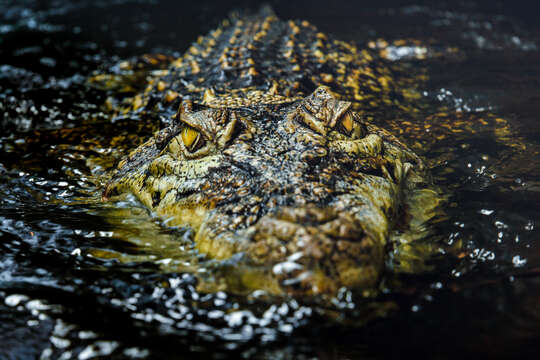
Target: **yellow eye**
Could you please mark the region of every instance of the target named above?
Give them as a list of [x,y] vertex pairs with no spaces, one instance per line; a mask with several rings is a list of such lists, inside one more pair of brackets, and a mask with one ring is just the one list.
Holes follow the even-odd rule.
[[353,115],[349,112],[348,112],[344,114],[341,121],[341,126],[343,129],[347,134],[348,135],[352,132],[354,125]]
[[366,130],[364,125],[358,119],[356,114],[350,111],[346,111],[340,119],[338,125],[336,126],[336,130],[343,134],[352,139],[358,139],[363,138],[366,134]]
[[191,152],[195,150],[196,150],[198,144],[199,144],[201,136],[200,133],[192,128],[186,126],[182,131],[181,133],[181,137],[184,144],[187,149]]

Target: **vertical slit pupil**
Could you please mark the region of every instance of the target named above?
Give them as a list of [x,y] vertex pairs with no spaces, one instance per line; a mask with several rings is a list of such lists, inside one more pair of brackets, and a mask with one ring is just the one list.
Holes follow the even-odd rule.
[[186,126],[182,131],[181,134],[182,140],[184,144],[189,151],[194,151],[200,141],[200,137],[201,137],[199,132],[190,127]]

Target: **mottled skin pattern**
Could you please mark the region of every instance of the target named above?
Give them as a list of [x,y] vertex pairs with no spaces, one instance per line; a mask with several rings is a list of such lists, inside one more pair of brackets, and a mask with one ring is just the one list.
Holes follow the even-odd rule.
[[[423,161],[388,132],[370,123],[369,118],[394,106],[399,107],[414,97],[403,84],[393,81],[391,72],[373,53],[330,38],[305,21],[280,21],[275,16],[263,14],[224,22],[220,28],[201,38],[179,59],[147,58],[147,64],[166,69],[150,71],[143,83],[143,90],[122,103],[112,104],[119,114],[151,114],[170,119],[168,125],[124,159],[112,175],[104,191],[104,199],[127,192],[135,194],[143,204],[168,220],[169,225],[189,225],[196,231],[194,240],[200,252],[217,259],[235,258],[263,271],[273,284],[267,290],[275,292],[334,293],[341,287],[372,288],[378,283],[389,252],[399,255],[399,250],[426,236],[429,230],[426,224],[437,214],[442,198],[434,188]],[[124,63],[120,70],[136,73],[137,63]],[[246,286],[257,287],[268,280],[254,281]]]

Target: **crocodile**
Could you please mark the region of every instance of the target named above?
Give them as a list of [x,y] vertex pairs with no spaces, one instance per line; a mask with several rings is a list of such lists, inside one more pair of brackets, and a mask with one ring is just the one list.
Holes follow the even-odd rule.
[[194,243],[199,252],[219,261],[233,259],[263,271],[265,280],[251,281],[251,287],[265,287],[276,293],[333,294],[341,288],[372,289],[378,286],[390,257],[397,263],[410,255],[415,243],[428,237],[431,231],[430,223],[441,213],[445,197],[433,183],[428,167],[419,155],[372,120],[412,106],[417,96],[409,78],[397,77],[394,70],[373,50],[335,39],[321,32],[307,21],[281,21],[273,13],[264,12],[227,19],[215,30],[200,38],[180,57],[149,55],[119,64],[114,74],[96,75],[92,81],[104,83],[117,94],[130,94],[111,98],[109,104],[115,116],[136,117],[144,120],[161,119],[166,125],[125,157],[109,175],[101,198],[107,200],[126,193],[134,194],[148,209],[167,220],[167,225],[189,226],[194,232]]

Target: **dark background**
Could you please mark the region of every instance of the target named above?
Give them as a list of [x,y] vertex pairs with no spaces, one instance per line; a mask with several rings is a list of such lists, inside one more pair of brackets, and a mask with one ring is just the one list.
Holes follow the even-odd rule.
[[[304,353],[321,358],[400,358],[414,356],[420,358],[537,358],[538,352],[540,282],[538,278],[538,231],[523,231],[527,219],[540,220],[538,190],[515,192],[511,186],[500,187],[485,185],[467,170],[466,164],[477,160],[472,152],[464,155],[461,177],[453,179],[464,183],[456,197],[460,205],[452,216],[463,221],[474,246],[493,250],[497,257],[491,263],[472,259],[464,279],[450,279],[441,290],[432,290],[436,301],[420,300],[421,312],[409,310],[416,299],[400,299],[405,309],[395,318],[358,330],[344,328],[317,330],[319,324],[313,324],[266,348],[253,341],[251,348],[272,355],[275,348],[293,348],[288,354]],[[256,11],[261,5],[253,1],[59,1],[0,1],[0,67],[0,77],[1,129],[4,134],[29,134],[37,128],[78,127],[76,106],[54,104],[53,99],[61,95],[76,104],[96,95],[83,88],[84,80],[93,70],[107,67],[122,59],[148,52],[161,52],[179,56],[198,36],[214,28],[232,11]],[[539,143],[540,83],[540,57],[537,50],[526,50],[508,40],[517,35],[525,44],[540,44],[539,3],[520,1],[329,1],[267,1],[280,18],[308,19],[321,30],[341,39],[362,43],[376,38],[433,40],[462,49],[469,55],[465,63],[434,63],[429,65],[432,76],[430,89],[451,88],[464,98],[484,106],[493,105],[498,113],[508,117],[529,141]],[[66,255],[79,244],[70,227],[99,227],[102,219],[64,212],[33,211],[39,207],[26,192],[27,182],[1,182],[2,199],[14,197],[12,205],[2,204],[1,217],[30,224],[23,231],[1,226],[4,253],[0,252],[0,274],[24,278],[21,282],[0,282],[0,290],[24,292],[30,279],[81,283],[79,293],[66,291],[65,298],[56,296],[55,288],[37,288],[32,295],[62,302],[68,317],[112,338],[150,348],[154,354],[187,355],[191,345],[172,335],[165,337],[156,325],[141,330],[130,323],[129,313],[120,316],[117,308],[110,306],[107,297],[92,297],[92,292],[84,292],[89,274],[75,271],[76,266],[92,268],[93,264],[54,263],[54,253],[38,244],[24,246],[29,230],[62,239],[65,243],[50,241]],[[26,317],[2,307],[0,337],[10,335],[13,342],[0,351],[0,358],[36,358],[47,343],[53,325],[33,330],[25,325]],[[510,282],[507,275],[517,273],[511,266],[512,257],[517,254],[529,261],[519,281]],[[60,110],[60,116],[51,118],[49,113],[15,109],[25,101]],[[509,224],[502,246],[496,242],[498,230],[491,224],[496,220]],[[530,183],[539,180],[538,169],[520,169],[517,174]],[[2,154],[2,163],[8,168],[25,167],[9,154]],[[478,210],[484,207],[498,209],[492,220],[479,219]],[[125,269],[110,273],[102,286],[111,286]],[[34,225],[43,220],[57,221],[60,225],[52,230]],[[40,170],[57,177],[63,162]],[[212,353],[213,344],[200,342],[202,356]],[[479,34],[486,39],[486,48],[479,48],[474,40]],[[136,289],[152,283],[125,281]],[[40,278],[35,269],[39,266],[50,272]],[[26,158],[35,156],[48,150],[37,148]],[[521,243],[516,245],[511,240],[516,233],[520,235]],[[4,167],[0,166],[2,181],[8,178]],[[478,26],[486,23],[494,25],[493,31]],[[101,311],[95,320],[93,305]],[[74,111],[72,119],[61,111]],[[13,258],[18,267],[10,265]]]

